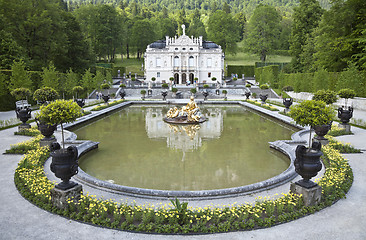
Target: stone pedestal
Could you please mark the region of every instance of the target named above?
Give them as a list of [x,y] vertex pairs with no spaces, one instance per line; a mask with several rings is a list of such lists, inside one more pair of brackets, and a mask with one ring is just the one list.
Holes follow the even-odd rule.
[[31,128],[30,124],[26,123],[24,124],[22,124],[18,126],[18,131],[27,130],[25,129],[30,129]]
[[351,126],[348,124],[342,124],[342,123],[337,126],[340,128],[345,129],[346,132],[349,133],[351,132]]
[[67,190],[63,190],[55,188],[51,189],[50,194],[51,192],[51,201],[53,205],[60,209],[63,209],[67,208],[68,204],[66,200],[71,199],[75,202],[76,202],[81,198],[82,186],[79,184]]
[[43,140],[44,139],[40,140],[40,146],[42,147],[49,146],[50,148],[51,143],[58,141],[55,139],[57,138],[49,138],[51,139]]
[[315,142],[320,142],[322,146],[324,146],[328,144],[329,144],[329,140],[325,138],[323,139],[317,139],[316,137],[312,139],[312,142],[317,141]]
[[321,187],[318,185],[315,186],[309,189],[298,185],[299,184],[293,183],[291,183],[290,187],[290,191],[295,194],[300,195],[301,193],[304,203],[305,206],[310,206],[315,205],[319,203],[321,199]]

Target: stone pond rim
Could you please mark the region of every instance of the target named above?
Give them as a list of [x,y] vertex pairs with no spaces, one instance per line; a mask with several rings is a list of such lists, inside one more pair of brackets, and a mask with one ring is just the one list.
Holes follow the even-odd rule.
[[[304,130],[294,133],[291,137],[292,140],[281,140],[270,143],[270,147],[282,153],[288,157],[290,161],[289,167],[284,171],[278,175],[269,179],[263,181],[248,185],[230,188],[211,190],[189,191],[158,190],[124,186],[112,183],[98,179],[89,175],[79,168],[79,173],[74,178],[82,183],[98,189],[119,194],[124,195],[142,198],[162,199],[178,197],[185,199],[213,199],[240,196],[262,191],[282,185],[290,181],[298,176],[293,165],[295,157],[292,147],[290,146],[291,142],[298,143],[298,136],[308,130]],[[135,102],[131,103],[124,103],[111,107],[111,112],[115,110],[132,104],[142,104],[139,102]],[[91,149],[84,148],[80,153],[81,156],[86,152],[90,151]],[[77,124],[70,124],[68,128],[81,124],[75,123]],[[156,104],[166,104],[163,102],[153,102]],[[251,109],[257,112],[257,109],[249,107]],[[236,102],[237,104],[247,106],[241,103]],[[76,135],[72,134],[75,139],[76,141]],[[264,112],[260,112],[263,114],[268,115]],[[94,144],[93,149],[96,148]],[[233,101],[231,104],[235,104]]]

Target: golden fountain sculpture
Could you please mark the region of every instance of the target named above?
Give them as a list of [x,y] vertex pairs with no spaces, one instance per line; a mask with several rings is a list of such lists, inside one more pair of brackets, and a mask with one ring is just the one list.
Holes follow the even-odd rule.
[[207,120],[201,113],[199,108],[194,100],[194,96],[191,96],[190,101],[186,104],[188,105],[184,106],[180,109],[176,107],[172,108],[171,107],[167,113],[167,115],[165,119],[164,117],[164,121],[169,123],[184,124],[190,124],[201,123]]

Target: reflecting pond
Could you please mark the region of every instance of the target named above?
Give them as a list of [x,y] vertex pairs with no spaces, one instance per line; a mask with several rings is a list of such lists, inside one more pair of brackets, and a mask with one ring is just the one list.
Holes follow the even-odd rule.
[[127,186],[151,189],[170,190],[205,190],[218,189],[242,186],[265,180],[279,174],[288,168],[290,162],[288,158],[274,150],[269,148],[268,142],[283,139],[289,139],[294,130],[267,117],[253,112],[241,106],[221,105],[204,105],[200,106],[202,112],[209,120],[199,125],[170,125],[162,120],[169,108],[161,106],[149,106],[133,105],[73,131],[78,135],[78,139],[85,139],[100,142],[99,148],[87,154],[80,159],[80,167],[87,173],[99,179]]

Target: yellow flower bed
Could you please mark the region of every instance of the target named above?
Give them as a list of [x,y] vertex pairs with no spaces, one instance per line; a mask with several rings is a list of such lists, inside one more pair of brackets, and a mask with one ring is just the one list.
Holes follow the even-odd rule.
[[303,205],[302,197],[289,193],[273,196],[273,198],[263,197],[258,197],[254,203],[201,207],[193,208],[184,203],[180,204],[176,199],[176,204],[139,205],[115,202],[111,200],[101,200],[88,194],[82,195],[80,200],[75,203],[71,198],[67,210],[59,210],[52,206],[50,199],[50,192],[54,184],[48,180],[44,173],[43,164],[49,155],[48,148],[40,148],[28,152],[20,162],[15,174],[15,184],[22,195],[39,206],[45,209],[73,219],[111,228],[131,231],[165,233],[209,233],[256,229],[290,221],[314,212],[332,204],[339,199],[344,197],[351,185],[353,180],[352,170],[341,154],[329,146],[324,146],[323,151],[324,155],[323,161],[326,166],[326,172],[318,183],[322,188],[323,195],[321,203],[317,206],[307,207]]

